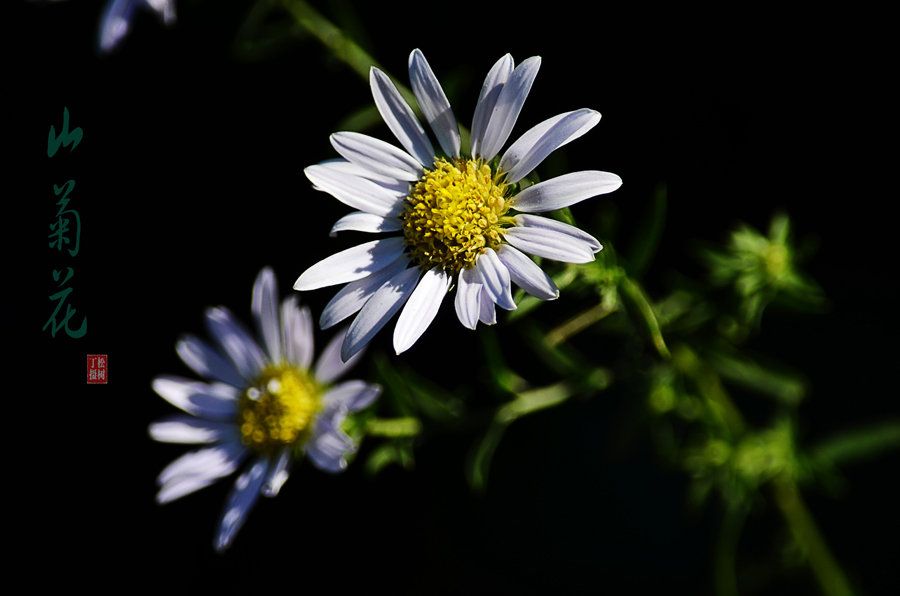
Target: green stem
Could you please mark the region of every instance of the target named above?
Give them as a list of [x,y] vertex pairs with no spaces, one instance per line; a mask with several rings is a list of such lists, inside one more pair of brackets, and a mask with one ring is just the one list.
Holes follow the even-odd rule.
[[747,514],[746,508],[741,505],[729,505],[724,515],[714,555],[715,559],[714,571],[716,592],[717,596],[739,596],[736,568],[737,550],[740,536]]
[[629,277],[623,276],[619,282],[619,288],[623,296],[628,298],[637,312],[643,320],[652,343],[654,347],[662,358],[666,359],[670,359],[670,353],[665,343],[657,317],[648,298],[638,283]]
[[687,345],[680,344],[675,346],[673,360],[675,367],[695,383],[699,394],[704,400],[708,408],[729,438],[739,437],[744,431],[746,425],[740,412],[725,389],[718,374],[709,366]]
[[282,0],[282,5],[293,16],[297,23],[305,28],[338,58],[346,63],[356,72],[366,80],[368,80],[370,68],[378,65],[372,57],[321,14],[303,0]]
[[560,325],[549,331],[546,335],[546,340],[549,345],[554,347],[583,331],[604,318],[616,310],[615,308],[609,308],[601,303],[569,319]]
[[395,438],[398,437],[409,437],[418,435],[421,431],[421,423],[416,417],[409,417],[393,418],[390,419],[378,418],[369,419],[366,423],[366,433],[370,435]]
[[810,566],[825,596],[849,596],[854,594],[845,575],[827,545],[814,519],[803,501],[797,486],[793,479],[784,473],[773,480],[775,501],[794,537],[808,556]]

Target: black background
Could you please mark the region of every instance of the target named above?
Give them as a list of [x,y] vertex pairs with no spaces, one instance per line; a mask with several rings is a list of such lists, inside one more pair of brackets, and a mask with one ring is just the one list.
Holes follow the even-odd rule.
[[[414,471],[391,469],[372,479],[355,470],[334,478],[300,466],[277,499],[260,503],[226,556],[214,555],[210,541],[230,480],[162,508],[153,503],[155,474],[184,449],[150,442],[147,423],[172,411],[149,387],[159,373],[188,374],[172,349],[179,333],[202,333],[203,308],[223,303],[247,321],[252,280],[263,265],[274,266],[284,294],[304,268],[351,242],[326,235],[345,207],[312,190],[301,169],[333,155],[327,139],[345,115],[372,104],[367,84],[309,39],[258,61],[235,59],[234,41],[250,2],[179,2],[177,25],[164,29],[149,12],[140,13],[119,52],[103,57],[94,50],[102,2],[22,3],[4,22],[5,175],[3,333],[5,348],[7,458],[8,521],[24,522],[8,539],[17,551],[12,568],[38,586],[126,591],[143,586],[246,593],[248,589],[385,589],[393,593],[616,593],[620,589],[709,594],[716,510],[687,514],[684,477],[660,464],[646,435],[623,422],[627,394],[569,406],[514,424],[497,453],[490,490],[481,497],[468,493],[462,470],[471,435],[423,446]],[[483,76],[498,57],[542,55],[542,68],[519,122],[526,127],[562,111],[591,106],[604,114],[599,125],[560,156],[567,169],[604,169],[623,176],[623,188],[597,201],[599,217],[625,253],[658,185],[668,186],[667,224],[658,256],[644,280],[652,295],[665,292],[671,271],[699,272],[693,250],[697,241],[722,242],[738,220],[764,229],[776,209],[790,213],[798,236],[818,247],[808,268],[830,297],[829,314],[775,318],[755,347],[805,372],[813,389],[800,426],[804,441],[896,414],[896,269],[891,248],[895,188],[877,182],[893,161],[879,144],[894,142],[883,113],[890,71],[883,68],[878,16],[737,9],[715,12],[597,6],[589,12],[560,3],[549,6],[389,3],[388,7],[344,2],[316,4],[330,17],[350,6],[366,26],[359,41],[390,72],[406,83],[406,58],[413,47],[422,49],[439,78],[459,85],[451,100],[461,122],[469,122]],[[888,487],[898,461],[894,455],[846,470],[849,489],[839,496],[813,491],[807,498],[839,560],[866,594],[896,591],[896,490]],[[73,266],[70,301],[89,320],[87,336],[77,340],[40,331],[51,311],[52,268]],[[81,251],[72,259],[47,247],[48,226],[55,214],[52,184],[76,179],[71,205],[82,216]],[[471,340],[445,306],[434,326],[404,358],[427,373]],[[64,105],[85,136],[77,148],[46,157],[48,126],[60,127]],[[770,510],[743,546],[763,553],[778,542],[777,514]],[[768,582],[760,593],[804,593],[816,588],[802,569]],[[85,353],[109,354],[109,384],[85,385]],[[325,289],[302,296],[316,314],[332,294]],[[387,353],[389,333],[372,346]]]

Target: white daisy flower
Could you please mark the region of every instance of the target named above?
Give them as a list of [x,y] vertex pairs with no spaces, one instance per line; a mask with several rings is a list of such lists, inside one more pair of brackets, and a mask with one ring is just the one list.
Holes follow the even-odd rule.
[[315,466],[328,472],[341,472],[347,465],[346,458],[357,446],[340,428],[346,416],[371,404],[380,395],[381,387],[358,380],[336,382],[358,359],[344,361],[339,357],[343,334],[333,338],[313,365],[313,323],[308,308],[298,308],[295,295],[278,304],[276,280],[271,268],[264,268],[255,281],[252,296],[252,316],[262,343],[258,343],[224,306],[207,310],[205,324],[215,343],[215,348],[197,337],[185,336],[175,346],[180,358],[206,382],[164,374],[152,380],[155,392],[186,413],[153,423],[149,429],[151,437],[160,442],[209,445],[175,459],[159,474],[157,501],[165,504],[209,485],[246,465],[227,499],[214,541],[215,549],[222,552],[230,545],[259,495],[276,496],[288,476],[289,466],[294,457],[305,454]]
[[101,18],[99,37],[99,44],[101,51],[108,52],[114,49],[127,34],[130,28],[134,10],[139,7],[146,7],[156,12],[167,26],[175,21],[175,7],[174,0],[110,0],[107,4]]
[[594,170],[570,173],[526,187],[522,182],[551,152],[586,133],[598,123],[601,114],[587,108],[559,114],[531,128],[499,155],[513,128],[540,65],[540,57],[531,57],[515,67],[511,55],[500,58],[488,73],[478,99],[471,128],[470,154],[462,154],[459,128],[445,94],[422,53],[415,49],[408,58],[412,90],[441,150],[437,152],[428,135],[387,75],[373,66],[369,79],[377,108],[403,149],[373,137],[353,132],[337,132],[330,139],[341,158],[308,167],[305,172],[315,187],[357,210],[339,219],[331,231],[398,232],[339,252],[313,265],[300,275],[293,288],[303,291],[346,283],[323,310],[319,324],[325,329],[355,314],[341,351],[344,360],[353,356],[399,311],[392,344],[398,354],[410,348],[429,326],[452,285],[456,287],[455,308],[460,322],[467,328],[496,323],[495,305],[508,310],[517,308],[511,293],[511,282],[537,298],[552,300],[560,294],[552,281],[527,254],[569,263],[588,263],[602,247],[594,237],[573,226],[540,215],[616,189],[622,184],[618,175]]

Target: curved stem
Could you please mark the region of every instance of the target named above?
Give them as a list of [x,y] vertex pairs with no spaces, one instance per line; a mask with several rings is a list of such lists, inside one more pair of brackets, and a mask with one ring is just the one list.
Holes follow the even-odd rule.
[[813,517],[807,508],[793,479],[787,473],[774,478],[773,484],[775,501],[794,537],[807,554],[810,566],[825,596],[849,596],[854,593],[843,571],[832,554]]

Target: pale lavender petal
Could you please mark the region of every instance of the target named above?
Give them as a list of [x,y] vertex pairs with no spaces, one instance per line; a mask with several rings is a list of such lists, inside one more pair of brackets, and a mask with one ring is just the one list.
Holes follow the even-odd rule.
[[479,320],[480,300],[482,289],[481,277],[476,267],[466,267],[459,272],[455,301],[455,308],[458,318],[462,325],[470,329],[475,329]]
[[214,541],[214,547],[217,552],[222,552],[228,548],[233,541],[235,536],[246,520],[248,514],[259,497],[262,485],[266,477],[269,464],[268,459],[260,457],[253,462],[237,479],[226,501],[223,513]]
[[598,252],[603,249],[601,243],[594,237],[581,229],[566,223],[546,217],[528,214],[519,214],[514,217],[515,223],[519,226],[531,228],[538,228],[555,231],[572,237],[583,242],[590,247],[594,253]]
[[359,311],[372,296],[386,281],[407,267],[408,263],[403,259],[399,259],[385,268],[362,279],[347,283],[344,287],[340,289],[324,308],[320,317],[319,324],[322,329],[326,329],[340,322]]
[[399,354],[407,350],[417,341],[434,319],[447,292],[452,278],[438,267],[425,272],[400,314],[394,332],[393,341],[395,352]]
[[223,382],[236,387],[241,386],[246,382],[232,364],[217,351],[204,341],[192,335],[186,335],[176,343],[176,351],[185,364],[202,377]]
[[491,298],[486,290],[482,288],[480,295],[480,300],[479,321],[485,324],[490,325],[497,324],[495,303]]
[[314,371],[314,377],[321,383],[328,384],[339,378],[352,368],[358,361],[362,355],[362,351],[344,360],[341,354],[341,346],[344,344],[347,333],[347,329],[345,328],[335,335],[328,343],[320,355],[316,363]]
[[284,356],[287,362],[294,364],[303,369],[308,369],[313,360],[314,348],[313,323],[311,313],[307,307],[298,307],[298,298],[294,295],[284,299],[281,306],[283,327]]
[[214,338],[221,349],[234,365],[238,372],[247,380],[251,380],[258,376],[266,364],[266,358],[256,341],[248,332],[234,317],[226,307],[214,307],[207,310],[205,314],[205,321],[208,332]]
[[331,421],[320,417],[313,432],[313,435],[307,443],[305,449],[307,457],[320,469],[327,472],[336,473],[343,471],[347,466],[345,455],[355,452],[356,446],[352,440]]
[[620,177],[612,173],[597,171],[581,171],[566,174],[532,185],[516,195],[512,200],[513,207],[520,212],[535,213],[550,211],[570,206],[591,197],[612,192],[621,186],[622,182]]
[[108,3],[101,20],[99,39],[100,49],[105,52],[112,50],[126,35],[130,27],[130,22],[134,8],[134,0],[113,0]]
[[485,79],[477,102],[472,124],[472,128],[470,137],[471,153],[476,158],[482,157],[481,148],[486,129],[500,93],[506,84],[513,70],[514,64],[511,54],[506,54],[494,64]]
[[340,218],[333,226],[330,232],[330,236],[335,237],[339,231],[358,231],[362,232],[375,233],[395,231],[402,229],[403,223],[399,218],[393,217],[386,218],[381,216],[359,211],[354,211]]
[[409,299],[416,287],[420,272],[419,267],[412,267],[401,271],[382,284],[362,308],[350,326],[342,350],[342,357],[346,359],[352,357],[368,344],[377,333]]
[[238,390],[233,386],[222,383],[207,383],[171,375],[161,375],[153,379],[152,387],[160,396],[173,405],[194,416],[211,420],[231,420],[236,415]]
[[589,109],[580,109],[553,117],[537,125],[525,133],[507,149],[500,161],[499,169],[507,173],[506,183],[514,183],[527,175],[554,150],[578,138],[587,132],[600,121],[600,113]]
[[531,57],[517,66],[509,76],[508,80],[499,93],[490,115],[481,142],[480,154],[484,160],[489,161],[497,154],[506,142],[514,127],[540,66],[540,57]]
[[388,76],[374,66],[370,71],[370,84],[376,106],[384,121],[406,151],[418,160],[421,165],[428,168],[433,166],[435,155],[433,148],[423,128],[416,118],[411,109]]
[[322,401],[326,408],[338,406],[350,412],[358,411],[372,404],[382,392],[379,385],[367,383],[360,380],[351,380],[339,384],[327,390],[322,396]]
[[349,248],[328,257],[311,266],[299,277],[293,286],[295,290],[306,291],[349,282],[361,279],[390,265],[400,258],[404,258],[405,241],[402,236],[375,240]]
[[317,189],[326,192],[345,204],[355,209],[385,217],[398,213],[402,208],[405,194],[390,191],[370,180],[338,172],[333,168],[317,164],[305,168],[304,173]]
[[421,110],[445,154],[451,157],[458,157],[460,148],[460,135],[457,122],[454,116],[449,102],[440,84],[427,61],[419,49],[415,49],[410,55],[408,63],[411,85]]
[[278,293],[276,278],[271,268],[266,267],[260,272],[253,286],[251,310],[258,333],[262,339],[270,360],[278,363],[282,358],[282,337],[281,322],[279,314]]
[[271,459],[267,474],[262,486],[261,493],[267,497],[273,497],[277,495],[289,476],[289,469],[291,461],[291,457],[292,447],[285,447]]
[[156,11],[166,24],[172,24],[175,20],[175,4],[174,0],[146,0],[147,4],[154,10]]
[[510,227],[505,230],[504,238],[511,245],[527,253],[553,260],[570,263],[587,263],[594,260],[594,252],[591,246],[584,242],[562,233],[549,229],[526,227]]
[[236,428],[233,421],[216,421],[200,419],[192,416],[176,415],[152,423],[149,427],[149,434],[154,440],[167,443],[190,444],[204,444],[237,439]]
[[476,258],[475,265],[480,275],[483,285],[483,289],[497,305],[507,310],[513,310],[517,308],[511,293],[509,272],[505,265],[501,262],[495,251],[490,248],[485,248],[481,254]]
[[361,166],[371,172],[397,180],[414,181],[418,179],[422,173],[422,166],[409,154],[386,142],[370,136],[354,132],[339,132],[331,135],[330,139],[333,147],[346,159]]
[[155,500],[161,504],[170,502],[205,487],[235,471],[249,452],[239,443],[228,442],[186,453],[166,466],[156,480],[160,488]]
[[498,256],[508,269],[511,281],[533,296],[546,300],[553,300],[559,297],[559,290],[549,276],[529,257],[510,245],[504,244],[497,249]]
[[[401,180],[394,177],[378,173],[346,160],[342,158],[326,160],[315,164],[332,175],[347,176],[366,179],[374,182],[395,196],[403,197],[408,194],[410,183],[409,181]],[[318,190],[325,192],[325,190],[314,186]]]

